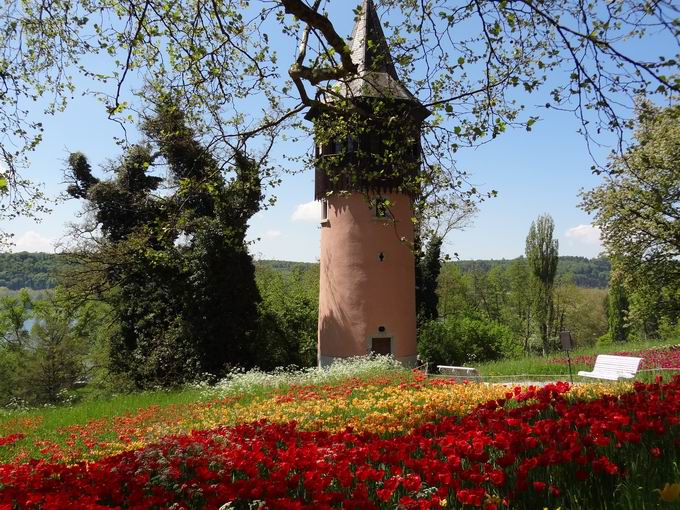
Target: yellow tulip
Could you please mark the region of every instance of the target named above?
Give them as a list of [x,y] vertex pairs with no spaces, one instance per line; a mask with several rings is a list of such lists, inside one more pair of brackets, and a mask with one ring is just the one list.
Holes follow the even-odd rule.
[[677,501],[680,497],[680,483],[676,483],[672,484],[666,483],[664,487],[660,492],[660,499],[665,502],[673,502]]

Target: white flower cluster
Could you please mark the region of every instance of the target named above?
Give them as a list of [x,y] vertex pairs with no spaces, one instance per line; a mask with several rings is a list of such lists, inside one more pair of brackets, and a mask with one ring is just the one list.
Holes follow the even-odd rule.
[[247,393],[255,393],[260,389],[268,389],[295,386],[331,384],[353,377],[364,378],[390,371],[405,371],[403,365],[390,356],[371,355],[365,356],[339,359],[329,366],[322,368],[310,368],[300,369],[296,367],[278,368],[271,372],[266,372],[256,369],[246,371],[238,369],[233,371],[226,377],[210,387],[202,386],[203,390],[213,396],[222,396]]

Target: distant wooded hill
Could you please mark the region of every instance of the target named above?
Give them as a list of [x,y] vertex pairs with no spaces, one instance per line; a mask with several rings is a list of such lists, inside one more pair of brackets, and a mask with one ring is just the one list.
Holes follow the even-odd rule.
[[[28,288],[39,290],[53,288],[56,284],[54,274],[59,264],[59,255],[42,253],[33,253],[21,252],[12,254],[0,253],[0,287],[6,287],[13,290]],[[610,268],[609,260],[603,258],[591,259],[581,257],[565,256],[559,258],[558,271],[558,276],[570,274],[575,284],[582,287],[593,288],[606,288],[608,284]],[[450,262],[456,265],[464,272],[475,270],[486,272],[496,266],[504,267],[510,264],[512,260],[469,260]],[[271,260],[260,260],[257,264],[270,267],[277,271],[288,273],[298,269],[304,270],[315,264],[311,263]]]
[[[576,286],[587,288],[607,288],[611,267],[609,261],[604,258],[589,259],[584,257],[570,256],[564,256],[559,258],[557,277],[570,277]],[[500,260],[466,260],[449,262],[459,267],[464,272],[476,270],[485,273],[497,266],[505,268],[511,263],[513,259],[502,259]],[[288,273],[298,269],[306,269],[315,264],[309,263],[273,260],[263,260],[258,263],[272,268],[281,272]]]
[[[591,288],[604,288],[608,287],[609,277],[611,266],[609,260],[605,258],[601,258],[589,259],[584,257],[570,256],[561,256],[558,263],[557,274],[557,278],[568,276],[572,278],[573,283],[580,287]],[[499,266],[506,268],[513,260],[500,259],[502,260],[471,260],[455,261],[450,263],[457,265],[464,272],[476,270],[487,272],[494,267]]]
[[39,290],[53,288],[56,284],[54,275],[59,264],[60,256],[55,254],[20,252],[18,253],[0,253],[0,287],[6,287],[12,290],[18,290],[24,288]]

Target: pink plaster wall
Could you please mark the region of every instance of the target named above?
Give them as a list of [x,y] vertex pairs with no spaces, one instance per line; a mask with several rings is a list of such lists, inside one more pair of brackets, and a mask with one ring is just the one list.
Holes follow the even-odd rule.
[[[413,238],[412,209],[409,197],[399,193],[385,193],[380,196],[390,200],[394,221],[376,219],[365,196],[360,193],[353,193],[348,197],[333,196],[328,201],[328,221],[322,224],[320,264],[319,335],[319,360],[321,365],[328,358],[364,355],[370,351],[372,337],[392,336],[392,354],[400,360],[413,359],[416,354],[415,276],[412,246]],[[379,333],[378,326],[385,326],[385,333]],[[380,251],[386,255],[382,263],[379,258]]]

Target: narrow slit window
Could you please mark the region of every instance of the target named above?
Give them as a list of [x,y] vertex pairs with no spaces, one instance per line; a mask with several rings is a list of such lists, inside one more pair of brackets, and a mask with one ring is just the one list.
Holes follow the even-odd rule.
[[328,202],[326,199],[322,199],[321,202],[321,222],[324,222],[328,220]]

